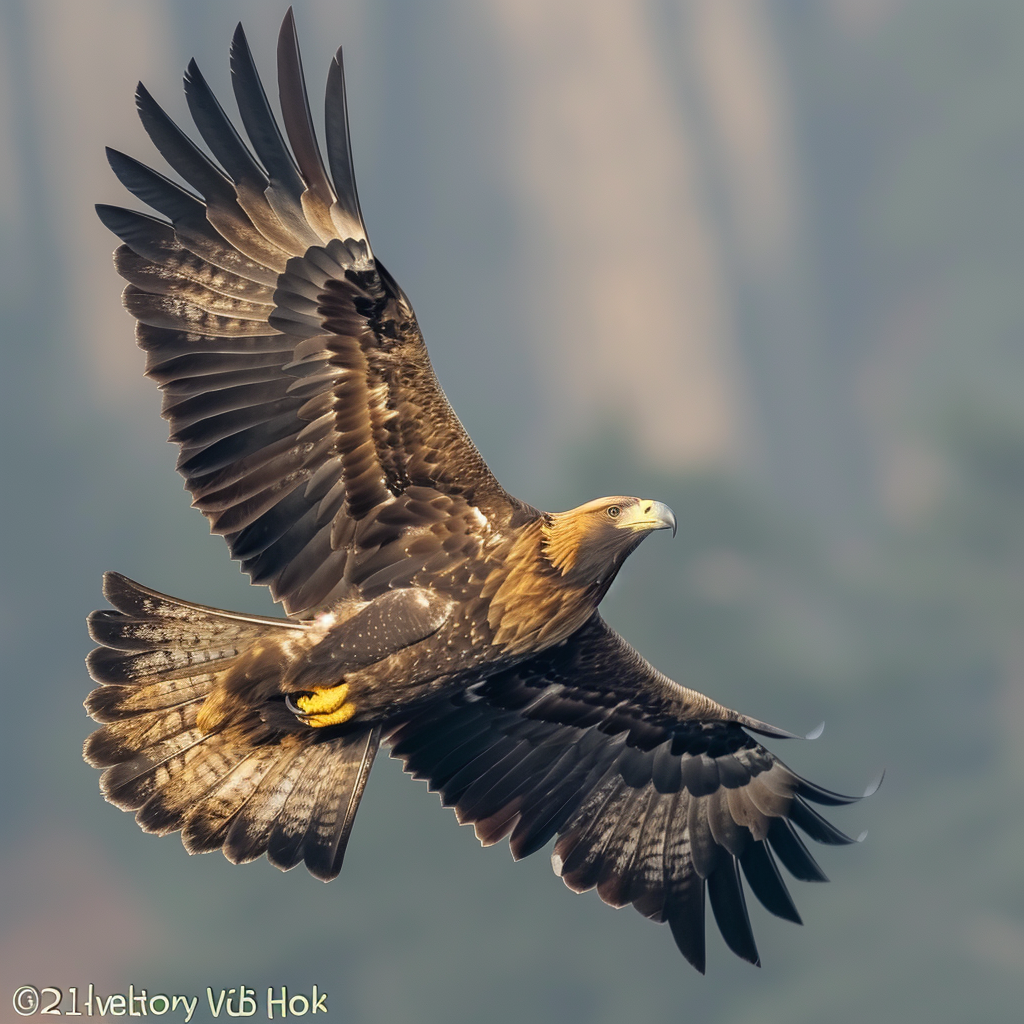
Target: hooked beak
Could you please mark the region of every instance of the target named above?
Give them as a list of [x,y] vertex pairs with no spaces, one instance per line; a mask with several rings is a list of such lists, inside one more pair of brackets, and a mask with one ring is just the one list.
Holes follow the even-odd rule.
[[672,510],[662,502],[643,499],[636,508],[635,517],[627,524],[636,530],[651,531],[666,529],[670,529],[675,537],[677,526],[677,520]]

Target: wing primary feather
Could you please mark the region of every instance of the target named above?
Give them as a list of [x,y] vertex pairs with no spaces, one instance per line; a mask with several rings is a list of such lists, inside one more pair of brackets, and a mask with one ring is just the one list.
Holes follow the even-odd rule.
[[210,201],[216,201],[231,206],[235,206],[235,193],[230,181],[198,148],[168,115],[150,93],[143,83],[139,82],[136,91],[136,104],[139,116],[144,128],[157,149],[171,167]]
[[666,915],[675,943],[688,962],[701,974],[705,974],[706,968],[705,887],[705,880],[692,873],[684,885],[676,889],[666,907]]
[[231,177],[236,186],[245,187],[260,195],[269,184],[266,173],[254,157],[208,85],[195,60],[190,60],[184,78],[184,88],[187,102],[195,124],[210,150]]
[[797,924],[803,923],[789,892],[768,847],[765,842],[756,842],[749,845],[739,858],[745,876],[752,890],[764,907],[774,915]]
[[308,187],[328,209],[335,199],[334,192],[327,177],[316,138],[308,101],[293,11],[289,8],[283,21],[278,40],[278,82],[284,126],[301,173]]
[[292,236],[291,255],[300,255],[311,246],[320,244],[324,241],[313,228],[303,209],[301,197],[306,187],[281,133],[264,90],[243,29],[239,23],[233,38],[230,58],[233,88],[243,124],[256,153],[269,172],[270,180],[265,196],[277,218]]
[[[140,200],[170,218],[172,222],[181,220],[193,225],[205,222],[205,208],[200,199],[163,175],[130,156],[107,146],[106,151],[109,164],[121,183]],[[207,224],[207,233],[212,237],[215,233]]]
[[706,879],[714,872],[724,852],[714,841],[707,815],[707,804],[709,797],[695,797],[691,795],[687,809],[687,827],[690,843],[690,856],[694,869],[699,876]]
[[[851,796],[838,793],[812,783],[797,775],[796,793],[808,800],[823,806],[839,806],[851,804],[862,800],[864,796]],[[874,791],[870,789],[863,795],[869,795]]]
[[[278,274],[272,267],[258,263],[227,243],[221,234],[207,221],[205,205],[200,199],[161,174],[127,155],[108,147],[106,151],[111,168],[125,187],[142,201],[170,219],[181,242],[194,253],[217,266],[262,284],[275,285]],[[281,266],[286,262],[282,253]]]
[[813,839],[821,844],[830,845],[848,845],[858,841],[848,836],[833,825],[815,811],[800,796],[794,796],[789,812],[789,818]]
[[726,849],[734,856],[740,855],[750,841],[750,831],[733,818],[725,789],[720,789],[706,799],[705,804],[707,823],[716,844]]
[[717,869],[707,879],[708,893],[714,916],[727,945],[737,956],[756,966],[761,966],[749,919],[736,859],[731,856],[722,859]]
[[338,49],[329,71],[325,99],[325,129],[327,156],[339,208],[354,238],[367,239],[357,191],[352,158],[342,51]]
[[154,262],[159,262],[163,255],[161,245],[175,245],[173,226],[168,222],[144,213],[106,204],[96,204],[95,209],[102,223],[138,254]]
[[[202,194],[207,204],[206,218],[229,242],[242,252],[267,265],[278,266],[293,246],[267,220],[266,201],[262,196],[250,216],[243,210],[235,184],[220,170],[170,118],[140,82],[136,94],[138,112],[144,127],[157,149],[172,167],[193,187]],[[267,229],[266,235],[260,231],[261,227]]]
[[828,882],[827,878],[789,822],[783,818],[773,817],[770,822],[768,830],[768,840],[772,849],[790,873],[799,880],[813,882]]
[[239,23],[233,36],[230,58],[233,88],[241,117],[247,133],[257,154],[269,172],[271,180],[296,198],[305,189],[298,170],[280,132],[262,84],[243,28]]

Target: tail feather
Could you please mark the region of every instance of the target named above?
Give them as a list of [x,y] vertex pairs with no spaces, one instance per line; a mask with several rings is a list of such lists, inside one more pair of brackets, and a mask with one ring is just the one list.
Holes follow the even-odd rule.
[[[314,876],[326,881],[336,876],[340,871],[356,811],[379,745],[380,729],[376,728],[368,732],[345,738],[342,745],[334,753],[337,770],[324,774],[314,798],[314,805],[307,817],[307,826],[299,850],[306,867]],[[291,800],[284,813],[290,813]]]
[[[85,702],[85,706],[90,716],[96,721],[102,723],[111,723],[149,712],[168,711],[206,698],[216,677],[211,673],[183,678],[162,679],[143,685],[105,685],[91,692]],[[90,759],[86,748],[86,761]]]
[[199,731],[199,739],[152,770],[151,776],[157,783],[156,788],[136,814],[136,820],[145,830],[165,834],[182,828],[195,808],[206,801],[208,794],[248,755],[249,750],[220,734],[204,735]]
[[100,779],[101,792],[107,800],[124,810],[140,810],[156,792],[166,786],[171,779],[182,774],[192,759],[188,754],[200,744],[206,743],[206,754],[211,749],[209,739],[196,727],[151,745],[146,751],[107,769]]
[[236,818],[245,817],[240,813],[252,800],[264,780],[283,757],[280,747],[264,746],[252,750],[212,787],[205,798],[187,813],[181,839],[190,853],[210,852],[223,846],[229,829]]
[[[148,588],[119,573],[110,571],[103,574],[103,596],[117,611],[140,618],[152,624],[153,620],[181,619],[191,622],[202,629],[203,634],[221,631],[232,626],[256,628],[268,626],[277,629],[302,629],[301,624],[278,618],[235,613],[174,598]],[[172,624],[161,622],[162,629],[173,628]]]
[[96,610],[88,616],[87,623],[91,638],[105,647],[118,651],[135,651],[166,647],[171,631],[166,624],[159,630],[152,629],[152,620],[109,609]]
[[303,860],[305,841],[311,818],[316,807],[319,791],[323,781],[323,762],[328,751],[322,746],[309,746],[300,753],[293,768],[295,781],[269,838],[267,849],[268,860],[282,870],[289,870]]
[[251,715],[260,728],[240,729],[224,723],[208,729],[199,714],[224,677],[255,644],[281,639],[282,631],[305,630],[304,625],[286,620],[238,615],[185,602],[151,591],[116,573],[107,573],[103,590],[114,609],[94,613],[89,619],[90,634],[101,645],[86,661],[99,686],[85,702],[91,716],[104,725],[85,742],[85,760],[105,770],[99,783],[106,799],[122,809],[134,811],[142,829],[160,834],[181,830],[183,843],[192,854],[220,849],[234,863],[248,862],[266,853],[270,862],[285,870],[303,861],[315,876],[327,880],[339,873],[353,820],[379,743],[380,728],[316,730],[298,725],[278,730],[271,715]]
[[[184,644],[194,651],[209,649],[213,640],[220,646],[231,646],[233,642],[251,640],[261,629],[261,622],[225,617],[215,618],[202,609],[204,618],[195,615],[191,618],[163,616],[154,623],[154,617],[144,617],[112,610],[105,609],[91,613],[87,620],[90,636],[105,647],[127,652],[178,649]],[[268,622],[280,626],[281,621],[272,619]]]
[[307,841],[304,858],[307,869],[317,877],[326,880],[334,877],[340,872],[355,816],[380,740],[380,726],[363,735],[354,737],[341,754],[345,769],[334,776],[334,785],[321,792],[317,810],[311,821],[311,834]]
[[267,776],[256,786],[245,808],[245,814],[236,816],[231,822],[227,830],[223,848],[225,856],[233,863],[239,864],[253,861],[266,852],[270,836],[276,825],[280,814],[294,786],[302,765],[301,761],[296,765],[301,748],[297,745],[288,750],[282,749]]
[[95,731],[86,742],[84,751],[86,761],[95,768],[107,768],[129,761],[150,748],[194,727],[199,704],[199,699],[193,702],[172,707],[161,714],[141,714],[109,722],[105,728]]
[[173,650],[159,649],[130,653],[101,647],[94,650],[87,659],[87,665],[91,675],[97,682],[112,684],[128,683],[138,684],[154,678],[168,680],[194,677],[197,672],[208,671],[211,662],[224,661],[236,657],[242,648],[236,646],[217,649],[195,650]]

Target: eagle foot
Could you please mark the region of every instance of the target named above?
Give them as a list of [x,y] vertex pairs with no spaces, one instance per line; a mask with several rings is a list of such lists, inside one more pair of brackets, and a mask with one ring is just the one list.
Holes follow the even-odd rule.
[[349,688],[348,684],[343,683],[332,687],[315,688],[311,691],[294,699],[289,694],[285,699],[286,707],[305,724],[318,728],[341,724],[352,718],[356,710],[354,705],[346,700]]

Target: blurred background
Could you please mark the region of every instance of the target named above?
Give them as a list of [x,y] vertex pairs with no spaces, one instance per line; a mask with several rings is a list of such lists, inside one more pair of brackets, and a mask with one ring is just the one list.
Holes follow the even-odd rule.
[[542,853],[515,866],[504,846],[487,850],[394,761],[377,759],[341,878],[326,888],[304,873],[187,856],[176,837],[153,838],[98,796],[97,773],[83,764],[86,614],[100,603],[100,572],[115,568],[159,590],[212,605],[267,613],[270,598],[246,584],[183,491],[109,256],[114,244],[92,212],[95,201],[134,205],[104,164],[104,143],[160,165],[133,114],[138,77],[184,123],[180,71],[194,55],[228,106],[227,45],[241,17],[270,87],[282,0],[0,0],[0,298],[3,336],[0,777],[0,1000],[7,1007],[16,984],[202,994],[206,985],[327,990],[331,1020],[350,1022],[885,1021],[1013,1019],[1024,974],[1024,633],[1024,6],[1011,0],[437,0],[300,0],[295,4],[311,95],[318,101],[334,46],[345,43],[356,172],[374,247],[413,300],[440,378],[463,421],[506,488],[541,507],[560,510],[606,492],[653,495],[676,509],[679,537],[656,536],[633,556],[605,605],[605,616],[664,671],[738,709],[802,733],[827,720],[818,742],[772,745],[793,767],[826,786],[857,792],[885,767],[882,790],[832,819],[866,843],[820,854],[832,885],[792,884],[804,929],[751,909],[764,967],[758,971],[732,957],[709,922],[709,972],[703,980],[679,957],[667,930],[564,889]]

